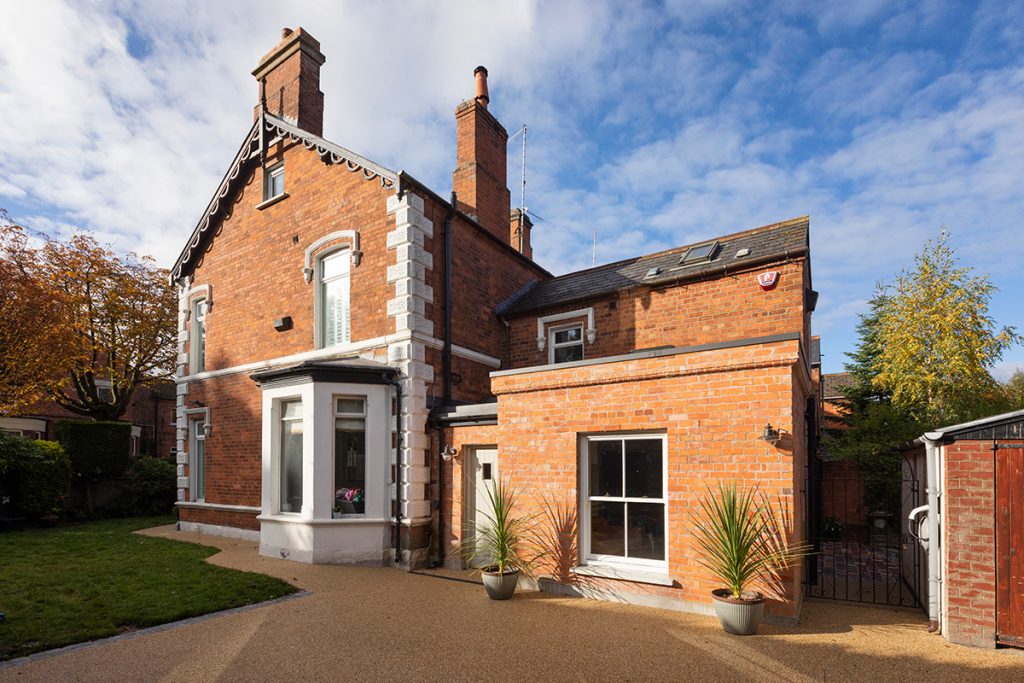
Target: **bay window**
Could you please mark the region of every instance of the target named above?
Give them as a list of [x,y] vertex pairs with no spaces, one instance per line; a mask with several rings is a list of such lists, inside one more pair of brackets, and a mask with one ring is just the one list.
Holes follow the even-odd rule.
[[664,435],[637,434],[633,435],[594,435],[583,440],[581,458],[582,529],[584,557],[588,562],[636,565],[656,569],[667,567],[666,534],[667,497],[666,478],[666,440]]

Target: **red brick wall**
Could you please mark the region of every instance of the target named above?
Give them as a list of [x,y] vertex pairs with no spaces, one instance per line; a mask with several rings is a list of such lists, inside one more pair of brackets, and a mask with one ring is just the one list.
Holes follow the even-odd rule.
[[[197,407],[201,403],[210,407],[211,434],[207,435],[205,449],[205,502],[234,505],[261,506],[261,461],[262,441],[261,418],[261,392],[245,372],[189,383],[189,391],[185,398],[187,408]],[[201,516],[204,511],[194,511],[195,516]]]
[[[718,481],[738,481],[759,485],[766,494],[780,497],[789,505],[793,538],[802,537],[802,478],[806,453],[802,421],[808,387],[796,341],[498,377],[494,378],[494,389],[499,398],[500,425],[495,432],[455,433],[456,440],[497,439],[501,471],[522,489],[525,512],[540,512],[540,497],[546,494],[564,502],[577,497],[577,435],[610,431],[664,430],[668,437],[669,575],[679,580],[677,589],[623,583],[619,588],[701,603],[710,603],[710,591],[718,586],[700,566],[691,527],[697,498]],[[790,601],[770,605],[772,613],[789,618],[799,613],[800,567],[796,567],[787,583]],[[767,420],[787,432],[777,448],[757,439]],[[454,510],[459,509],[459,465],[455,466]]]
[[995,596],[995,487],[992,443],[984,441],[959,441],[945,446],[945,463],[943,534],[946,562],[945,573],[947,638],[954,642],[978,646],[994,647],[996,627]]
[[185,507],[178,507],[179,520],[183,522],[191,522],[212,525],[224,526],[259,531],[260,525],[256,518],[257,513],[227,510],[196,509]]
[[[714,279],[659,289],[637,288],[595,301],[581,302],[553,307],[510,320],[510,367],[523,367],[548,363],[548,350],[538,351],[536,318],[594,306],[597,338],[593,344],[584,343],[585,359],[622,354],[635,350],[667,345],[686,346],[785,333],[802,333],[807,340],[809,317],[804,311],[805,261],[799,260],[770,268],[780,272],[778,285],[770,291],[762,291],[755,276],[767,267]],[[564,325],[575,320],[563,320],[551,325]]]
[[[386,315],[386,301],[394,296],[394,287],[386,282],[386,268],[393,259],[386,246],[386,233],[395,227],[386,210],[387,191],[377,182],[364,179],[360,173],[349,173],[344,167],[323,165],[317,154],[299,145],[276,145],[268,159],[268,167],[283,156],[285,164],[285,189],[289,197],[260,211],[255,207],[262,202],[262,169],[251,172],[232,209],[193,274],[193,285],[211,284],[213,307],[207,317],[207,371],[211,371],[314,349],[314,283],[307,283],[303,276],[303,252],[314,240],[337,230],[359,230],[363,255],[360,266],[351,268],[351,332],[353,342],[373,338],[394,332],[394,321]],[[291,315],[294,328],[284,332],[274,331],[273,319]]]
[[[452,221],[452,343],[498,359],[502,359],[505,342],[504,325],[494,316],[494,309],[530,281],[549,277],[545,271],[532,262],[519,256],[511,246],[493,239],[482,228],[457,215]],[[433,269],[427,272],[428,284],[432,287],[434,302],[430,312],[436,338],[441,339],[444,333],[444,254],[443,235],[446,206],[427,195],[424,199],[424,215],[433,222]],[[455,355],[452,369],[462,377],[462,381],[452,387],[453,400],[465,402],[477,402],[491,395],[489,372],[497,368]],[[430,394],[440,399],[442,392],[441,351],[428,352],[428,361],[435,367],[435,380]]]

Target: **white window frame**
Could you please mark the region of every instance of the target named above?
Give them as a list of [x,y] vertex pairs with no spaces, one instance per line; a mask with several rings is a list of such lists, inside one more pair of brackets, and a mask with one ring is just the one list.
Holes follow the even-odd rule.
[[[205,412],[201,412],[197,417],[189,416],[188,423],[189,455],[189,489],[191,502],[206,502],[206,464],[207,460],[205,442],[207,421]],[[203,444],[203,455],[201,467],[198,458],[198,442]],[[202,492],[198,491],[200,479],[200,470],[202,474]]]
[[[319,349],[350,343],[351,339],[351,288],[352,250],[347,247],[342,247],[322,253],[316,257],[316,285],[314,293],[314,299],[315,347]],[[334,282],[339,280],[345,281],[344,293],[345,337],[328,344],[325,326],[326,322],[326,298],[324,294],[325,285],[329,282]],[[345,274],[325,280],[323,276],[324,261],[336,256],[341,256],[348,259],[348,268]]]
[[[291,395],[275,399],[275,409],[273,413],[274,425],[274,438],[276,445],[273,464],[274,472],[273,483],[276,493],[274,514],[289,516],[301,516],[308,505],[307,480],[309,474],[306,467],[308,442],[312,439],[309,433],[306,411],[306,398],[301,395]],[[282,511],[282,486],[284,477],[283,468],[283,431],[282,426],[285,421],[302,423],[303,450],[301,463],[302,475],[302,502],[299,511]],[[285,418],[284,404],[297,402],[300,406],[300,413],[299,417]]]
[[[370,453],[367,446],[368,442],[367,425],[368,417],[367,413],[368,399],[367,395],[343,394],[332,395],[332,406],[335,423],[338,418],[356,418],[363,419],[364,449],[368,452],[364,453],[364,477],[368,479]],[[345,399],[358,400],[362,402],[362,411],[358,413],[341,412],[338,408],[339,399]],[[349,513],[343,514],[338,518],[361,518],[366,517],[366,497],[370,482],[364,481],[363,499],[364,507],[364,513]],[[335,457],[332,457],[332,463],[331,480],[332,495],[334,494],[337,478]],[[337,433],[336,425],[333,434],[331,453],[335,455],[337,446]]]
[[139,456],[141,453],[142,427],[133,425],[131,428],[130,454],[134,456]]
[[[555,360],[555,349],[565,348],[578,345],[581,351],[581,360],[586,359],[585,349],[584,324],[580,322],[556,326],[548,328],[548,334],[549,364],[558,364],[571,361],[562,361],[560,362]],[[578,341],[566,342],[556,344],[555,339],[556,333],[572,329],[579,328],[580,334]]]
[[[206,323],[209,307],[207,297],[195,297],[190,302],[189,359],[190,374],[194,374],[206,371]],[[202,334],[199,333],[202,328]]]
[[[263,200],[268,201],[284,195],[285,194],[284,163],[280,162],[264,169]],[[272,194],[273,190],[274,180],[279,177],[281,178],[281,191]]]
[[[579,516],[580,537],[579,542],[581,564],[599,566],[604,566],[667,573],[670,530],[668,523],[668,459],[667,434],[663,432],[624,432],[581,435],[578,442],[579,491],[580,489]],[[661,499],[626,497],[625,492],[625,455],[623,451],[623,497],[594,497],[594,500],[614,502],[659,503],[663,505],[665,537],[664,560],[654,560],[607,555],[592,554],[591,549],[590,523],[591,511],[589,452],[589,443],[595,441],[657,440],[662,440],[662,471],[663,483]],[[625,540],[628,553],[628,533]],[[624,519],[628,526],[628,513]]]

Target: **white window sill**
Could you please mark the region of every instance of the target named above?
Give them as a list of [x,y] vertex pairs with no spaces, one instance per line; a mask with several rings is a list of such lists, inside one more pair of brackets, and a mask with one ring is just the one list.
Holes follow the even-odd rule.
[[572,573],[579,576],[584,576],[602,578],[673,587],[677,582],[666,574],[654,571],[606,565],[596,565],[592,564],[578,566],[571,569]]
[[267,521],[281,523],[300,524],[313,526],[326,525],[381,525],[386,524],[388,520],[381,518],[372,518],[361,516],[357,516],[333,519],[329,518],[305,518],[296,513],[295,514],[281,513],[282,514],[258,515],[257,521]]
[[270,198],[257,205],[255,208],[258,210],[262,210],[279,202],[291,196],[286,192],[280,194]]

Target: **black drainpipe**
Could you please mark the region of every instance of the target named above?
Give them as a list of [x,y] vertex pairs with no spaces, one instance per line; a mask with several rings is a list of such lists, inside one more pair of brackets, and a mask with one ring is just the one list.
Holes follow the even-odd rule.
[[401,428],[402,392],[400,381],[392,376],[390,372],[384,372],[384,382],[395,388],[396,396],[396,413],[395,417],[396,437],[396,463],[395,480],[396,480],[394,545],[395,549],[395,563],[400,563],[400,545],[402,516],[401,501],[402,472],[401,465],[401,452],[403,440]]
[[456,212],[457,198],[455,191],[451,192],[451,205],[445,216],[443,228],[444,250],[444,316],[444,334],[442,355],[443,393],[443,404],[446,408],[451,404],[452,396],[451,385],[452,363],[452,282],[451,271],[452,251],[451,222]]
[[[452,366],[452,284],[451,270],[452,252],[451,223],[457,210],[457,192],[451,191],[451,204],[445,216],[443,228],[444,254],[444,334],[442,356],[443,394],[443,405],[446,409],[452,402],[451,382]],[[444,562],[445,550],[444,546],[445,532],[443,503],[444,499],[444,460],[440,453],[445,446],[443,427],[442,423],[437,423],[437,446],[435,456],[438,460],[438,557],[434,566],[442,566]]]

